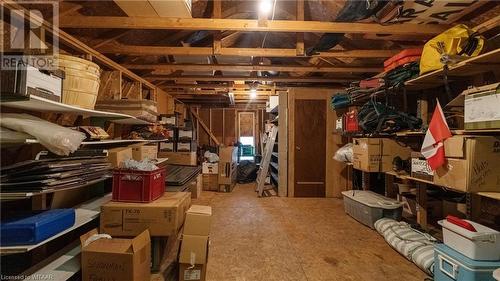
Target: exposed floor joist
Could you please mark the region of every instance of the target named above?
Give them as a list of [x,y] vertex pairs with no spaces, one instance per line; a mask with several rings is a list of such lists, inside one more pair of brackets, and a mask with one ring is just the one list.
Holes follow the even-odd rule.
[[186,71],[212,71],[216,70],[225,71],[269,71],[292,72],[314,72],[337,73],[377,73],[383,71],[383,67],[348,67],[340,66],[336,67],[330,66],[318,66],[272,65],[243,65],[235,64],[231,65],[215,64],[127,64],[123,66],[129,69],[140,70],[169,71],[175,71],[179,70]]
[[216,19],[194,18],[190,19],[178,18],[141,17],[75,16],[60,18],[60,26],[64,28],[131,29],[185,30],[246,31],[269,32],[284,32],[325,33],[350,33],[365,34],[369,33],[380,34],[403,34],[411,35],[420,34],[432,36],[439,34],[447,29],[449,26],[439,25],[423,25],[415,24],[381,25],[377,23],[354,23],[332,22],[306,21],[277,20],[267,21],[263,24],[258,20],[242,19]]
[[339,78],[325,78],[303,77],[247,77],[237,76],[239,77],[231,76],[233,77],[225,76],[220,77],[218,76],[176,76],[172,77],[166,76],[146,76],[145,79],[152,81],[175,81],[179,82],[196,81],[255,81],[278,82],[285,82],[308,83],[345,83],[352,82],[354,78],[347,78],[343,79]]
[[[158,56],[169,55],[183,55],[190,56],[194,55],[203,56],[221,55],[226,56],[257,57],[301,57],[296,54],[296,49],[276,48],[223,48],[216,54],[212,47],[175,47],[153,46],[127,45],[114,42],[113,43],[104,45],[98,48],[99,52],[118,54],[140,56],[147,56],[154,55]],[[313,57],[348,58],[385,58],[393,56],[401,50],[362,50],[344,50],[321,52]]]

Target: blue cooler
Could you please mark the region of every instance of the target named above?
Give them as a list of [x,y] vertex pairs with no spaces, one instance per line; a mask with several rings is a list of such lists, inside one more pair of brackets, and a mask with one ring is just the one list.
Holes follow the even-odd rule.
[[436,244],[435,247],[434,281],[496,281],[493,277],[493,271],[500,267],[500,261],[479,261],[473,260],[452,249],[444,244]]
[[53,236],[73,226],[75,222],[75,209],[55,209],[21,216],[0,222],[0,246],[31,245],[36,244]]

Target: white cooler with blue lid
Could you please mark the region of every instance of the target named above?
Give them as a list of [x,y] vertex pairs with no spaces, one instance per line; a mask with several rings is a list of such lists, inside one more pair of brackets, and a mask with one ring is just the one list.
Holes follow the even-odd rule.
[[401,220],[402,210],[402,203],[398,201],[370,191],[360,190],[351,190],[342,192],[344,200],[344,205],[346,213],[360,222],[374,229],[374,223],[381,218],[391,218],[397,220]]
[[496,261],[500,261],[500,232],[469,220],[464,220],[471,224],[478,232],[473,232],[450,222],[445,219],[438,222],[443,228],[443,240],[446,245],[469,258],[475,260]]

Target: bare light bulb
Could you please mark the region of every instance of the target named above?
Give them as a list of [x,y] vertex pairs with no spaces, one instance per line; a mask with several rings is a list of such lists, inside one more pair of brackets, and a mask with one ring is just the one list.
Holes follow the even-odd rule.
[[255,89],[251,89],[250,92],[250,97],[251,99],[255,99],[257,96],[257,90]]
[[269,14],[271,12],[272,8],[272,4],[270,0],[260,0],[259,7],[260,12],[265,14]]

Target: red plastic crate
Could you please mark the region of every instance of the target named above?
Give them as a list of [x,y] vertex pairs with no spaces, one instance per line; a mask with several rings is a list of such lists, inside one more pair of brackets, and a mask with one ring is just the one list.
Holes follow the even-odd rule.
[[357,110],[352,110],[346,113],[345,114],[345,123],[344,130],[347,132],[357,132],[360,130],[357,116]]
[[154,201],[163,195],[165,191],[165,183],[166,171],[163,167],[154,171],[142,171],[119,169],[115,169],[113,172],[112,198],[114,201],[129,202],[137,202],[142,203]]

